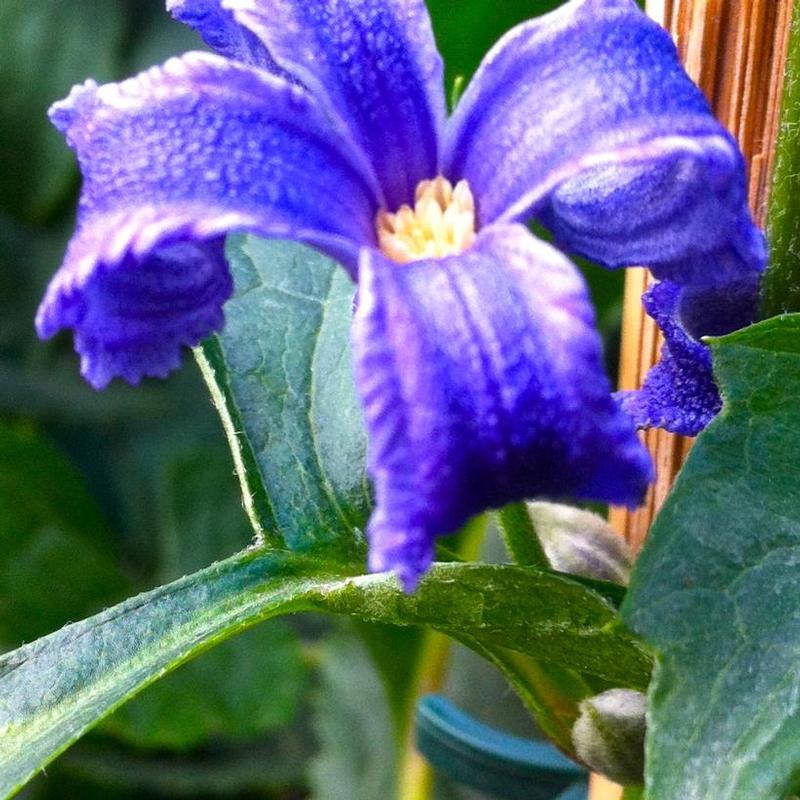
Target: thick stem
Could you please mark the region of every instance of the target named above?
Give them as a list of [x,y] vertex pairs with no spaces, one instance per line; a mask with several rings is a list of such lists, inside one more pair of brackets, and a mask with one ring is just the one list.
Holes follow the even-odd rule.
[[525,503],[514,503],[505,507],[496,514],[500,530],[507,547],[517,564],[550,569],[550,564],[536,532]]

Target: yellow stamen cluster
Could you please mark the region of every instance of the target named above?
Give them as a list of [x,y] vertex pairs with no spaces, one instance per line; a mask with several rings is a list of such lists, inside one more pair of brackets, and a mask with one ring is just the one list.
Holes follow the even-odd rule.
[[440,176],[432,180],[423,181],[416,187],[414,208],[404,204],[395,214],[380,210],[375,221],[380,248],[384,254],[395,262],[404,263],[429,258],[438,258],[463,252],[471,246],[475,239],[475,208],[473,196],[467,181],[462,180],[454,187],[445,177]]

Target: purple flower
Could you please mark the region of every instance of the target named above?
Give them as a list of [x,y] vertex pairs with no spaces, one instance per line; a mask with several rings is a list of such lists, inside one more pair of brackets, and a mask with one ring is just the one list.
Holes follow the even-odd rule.
[[564,495],[633,506],[639,503],[653,470],[628,417],[616,406],[601,365],[601,348],[584,282],[564,254],[531,235],[522,223],[535,219],[551,229],[558,244],[613,268],[644,262],[671,285],[707,288],[760,272],[763,246],[746,208],[743,157],[679,65],[673,43],[631,0],[572,0],[556,12],[513,29],[487,56],[451,118],[447,120],[441,62],[423,0],[169,0],[172,14],[195,28],[220,55],[192,53],[117,85],[84,84],[52,109],[52,119],[76,151],[84,176],[77,231],[36,319],[42,337],[72,327],[85,377],[98,388],[117,375],[135,383],[146,375],[162,376],[178,364],[180,345],[193,345],[223,323],[222,306],[232,288],[222,249],[225,234],[236,229],[308,243],[338,259],[360,285],[352,335],[359,389],[365,412],[377,506],[368,526],[372,570],[394,569],[409,589],[433,559],[434,537],[455,530],[476,512],[527,497]]

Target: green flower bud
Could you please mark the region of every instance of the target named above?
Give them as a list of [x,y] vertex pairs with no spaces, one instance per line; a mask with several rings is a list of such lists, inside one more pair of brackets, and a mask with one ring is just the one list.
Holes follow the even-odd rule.
[[613,689],[581,702],[580,715],[573,728],[572,736],[577,756],[593,770],[622,785],[639,785],[643,783],[644,769],[644,744],[646,724],[646,696],[639,692],[626,689]]
[[532,502],[527,505],[535,530],[550,563],[554,569],[571,574],[626,585],[629,579],[632,561],[630,551],[624,539],[614,532],[603,518],[591,512],[564,505],[544,502]]

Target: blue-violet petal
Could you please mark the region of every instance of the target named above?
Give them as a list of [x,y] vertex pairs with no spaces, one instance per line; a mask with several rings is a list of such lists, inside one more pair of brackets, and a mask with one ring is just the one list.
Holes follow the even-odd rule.
[[360,266],[359,299],[353,331],[358,386],[364,406],[369,436],[369,469],[376,492],[376,507],[368,528],[371,570],[394,570],[409,590],[432,560],[435,536],[454,531],[476,512],[532,496],[568,496],[634,506],[640,502],[653,471],[629,419],[616,408],[602,365],[601,346],[583,279],[565,257],[518,225],[500,225],[484,230],[471,250],[451,258],[397,265],[374,251],[365,251]]
[[754,226],[747,208],[744,161],[734,140],[715,119],[703,95],[684,72],[669,34],[639,10],[634,0],[572,0],[558,10],[516,27],[491,50],[459,103],[446,136],[444,171],[453,180],[467,178],[476,196],[481,224],[536,217],[553,231],[559,245],[613,268],[645,263],[659,277],[683,283],[716,284],[762,270],[766,256],[762,236]]
[[222,8],[221,0],[167,0],[167,9],[174,18],[197,31],[205,43],[222,56],[261,68],[273,73],[289,77],[287,73],[278,66],[262,41],[252,32],[237,22],[230,11]]
[[[359,153],[330,128],[327,118],[305,91],[265,72],[211,55],[195,53],[166,63],[126,82],[99,87],[91,81],[76,89],[50,112],[53,120],[76,151],[84,177],[77,227],[63,264],[51,283],[36,320],[40,336],[50,336],[62,328],[74,328],[85,374],[98,386],[116,374],[134,382],[144,375],[162,375],[175,364],[181,343],[192,344],[222,323],[220,307],[230,281],[217,273],[227,271],[219,252],[219,237],[232,230],[246,230],[265,236],[293,238],[322,248],[355,271],[359,247],[373,243],[377,197]],[[150,350],[142,342],[143,330],[157,326],[146,322],[128,352],[124,349],[125,334],[111,343],[112,320],[121,316],[124,298],[117,293],[133,293],[127,315],[133,319],[140,307],[135,283],[140,276],[150,313],[163,306],[159,298],[156,265],[164,266],[164,301],[184,286],[185,303],[174,303],[174,311],[186,307],[186,330],[182,334],[178,317],[171,318]],[[169,271],[169,259],[176,253],[175,269],[199,267],[204,278],[184,280]],[[92,361],[103,350],[102,367]],[[99,319],[110,308],[108,324]]]
[[642,296],[646,311],[656,321],[665,338],[660,360],[648,373],[640,390],[621,392],[617,395],[622,407],[640,428],[659,427],[678,434],[695,436],[706,427],[721,409],[722,401],[713,378],[711,353],[700,337],[723,335],[752,323],[758,296],[758,281],[756,276],[750,276],[721,287],[683,287],[670,281],[656,283]]
[[276,60],[327,103],[332,115],[342,119],[369,157],[382,188],[387,209],[395,209],[413,200],[415,187],[421,180],[433,178],[439,173],[439,139],[446,112],[442,60],[438,53],[424,0],[223,0],[223,6],[232,10],[239,21],[260,36]]

